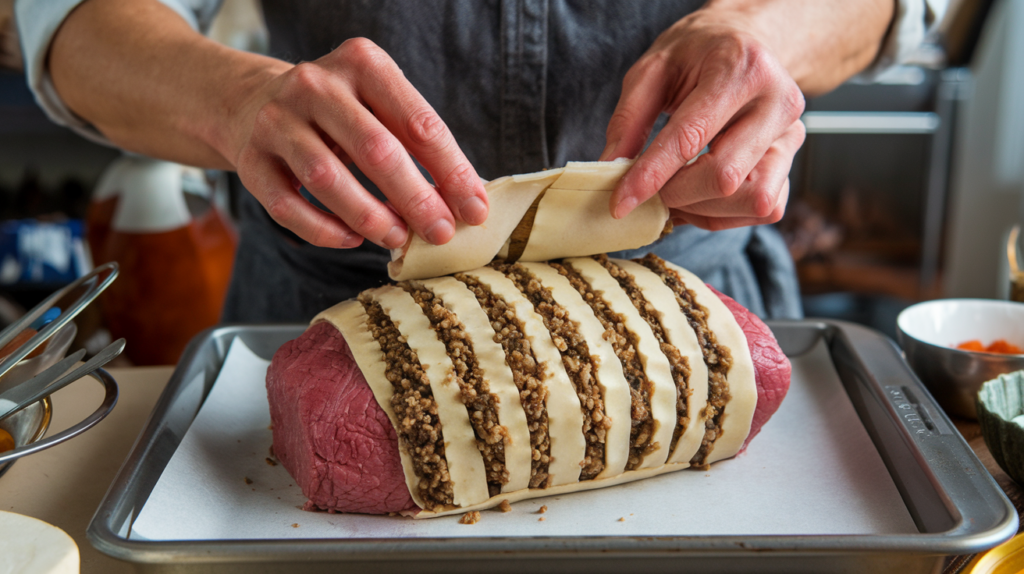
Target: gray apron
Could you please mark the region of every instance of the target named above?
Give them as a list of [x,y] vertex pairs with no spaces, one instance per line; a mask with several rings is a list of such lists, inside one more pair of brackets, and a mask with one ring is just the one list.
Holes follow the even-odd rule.
[[[605,129],[619,97],[623,75],[662,31],[704,1],[595,2],[558,0],[483,1],[479,0],[420,1],[384,0],[345,1],[317,0],[262,0],[273,56],[292,62],[317,59],[351,37],[367,37],[383,48],[444,120],[480,176],[486,179],[565,165],[567,161],[595,160],[603,150]],[[312,247],[274,223],[250,193],[238,194],[238,211],[241,241],[222,319],[228,322],[306,322],[320,311],[367,288],[385,283],[389,252],[368,242],[356,249],[336,250]],[[763,318],[800,317],[801,311],[793,263],[776,229],[764,226],[711,233],[685,225],[647,249],[621,254],[633,257],[650,251],[689,269]],[[357,172],[362,184],[379,196],[375,186]]]

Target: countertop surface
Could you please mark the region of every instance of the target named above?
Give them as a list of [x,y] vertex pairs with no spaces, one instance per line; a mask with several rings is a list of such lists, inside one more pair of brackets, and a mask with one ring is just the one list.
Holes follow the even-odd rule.
[[[106,556],[93,548],[86,539],[85,531],[104,494],[148,419],[155,404],[173,371],[173,367],[158,367],[110,369],[120,388],[118,404],[111,414],[93,429],[65,443],[17,461],[0,480],[0,509],[36,517],[59,527],[68,533],[80,547],[82,574],[116,574],[133,572],[131,565]],[[102,388],[90,379],[83,379],[53,395],[53,420],[48,434],[53,434],[73,425],[93,411],[102,401]],[[999,469],[984,444],[977,423],[963,420],[953,420],[957,427],[1021,514],[1024,507],[1024,490]],[[950,560],[946,573],[960,572],[970,557],[958,557]]]
[[[173,371],[173,367],[151,367],[115,368],[108,370],[120,386],[118,402],[111,414],[87,432],[62,444],[18,460],[0,479],[0,509],[38,518],[63,529],[76,541],[81,555],[81,573],[86,574],[117,574],[135,572],[130,564],[111,558],[94,549],[86,538],[86,528],[105,493],[149,417],[156,402]],[[103,388],[91,378],[85,378],[53,394],[53,417],[48,436],[74,425],[98,407],[103,399]]]

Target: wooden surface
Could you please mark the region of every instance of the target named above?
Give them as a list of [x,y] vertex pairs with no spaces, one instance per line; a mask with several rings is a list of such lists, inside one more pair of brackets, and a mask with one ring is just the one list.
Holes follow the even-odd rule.
[[[987,447],[981,434],[980,425],[975,421],[957,418],[952,418],[953,423],[978,457],[1008,497],[1016,509],[1019,517],[1024,517],[1024,488],[1012,480],[997,464]],[[965,567],[975,555],[951,557],[943,574],[957,574],[963,571]],[[1024,531],[1020,526],[1017,533]]]
[[[173,371],[173,366],[109,369],[119,386],[119,401],[109,416],[85,433],[62,444],[18,460],[0,479],[0,509],[39,518],[62,529],[76,541],[81,555],[81,573],[86,574],[126,574],[136,571],[130,564],[110,558],[94,549],[85,537],[86,528],[105,493],[149,417],[154,405]],[[75,424],[97,408],[102,402],[103,388],[92,379],[87,377],[53,394],[53,420],[47,435],[53,435]]]

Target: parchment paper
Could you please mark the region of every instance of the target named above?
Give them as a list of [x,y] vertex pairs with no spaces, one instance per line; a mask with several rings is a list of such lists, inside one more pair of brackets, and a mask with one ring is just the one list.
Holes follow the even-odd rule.
[[[231,539],[527,536],[851,534],[916,533],[916,527],[841,385],[823,342],[802,356],[794,358],[792,386],[781,407],[744,454],[714,464],[709,471],[686,470],[616,487],[517,503],[509,513],[487,510],[476,525],[460,525],[456,516],[428,520],[301,511],[305,498],[283,467],[267,464],[272,437],[264,381],[267,364],[236,339],[215,385],[133,525],[130,538],[160,540]],[[536,514],[541,505],[549,507],[545,515]]]

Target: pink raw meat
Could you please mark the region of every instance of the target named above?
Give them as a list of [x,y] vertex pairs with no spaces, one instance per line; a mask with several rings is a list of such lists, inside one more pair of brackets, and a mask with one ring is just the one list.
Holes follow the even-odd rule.
[[313,326],[298,338],[283,345],[274,356],[267,373],[267,386],[273,430],[274,452],[308,498],[306,508],[356,513],[382,514],[394,512],[413,513],[419,510],[409,494],[400,460],[397,437],[391,422],[376,401],[372,391],[358,367],[344,338],[334,326],[325,322]]
[[709,286],[731,311],[745,334],[755,369],[755,380],[758,396],[750,431],[740,452],[742,452],[761,428],[777,410],[785,397],[790,385],[791,365],[771,331],[758,317],[728,296]]

